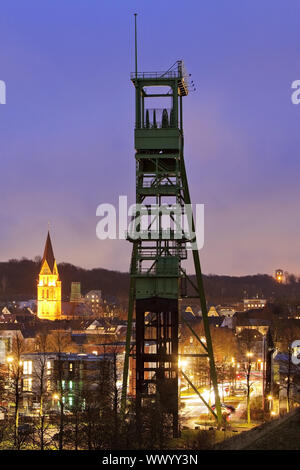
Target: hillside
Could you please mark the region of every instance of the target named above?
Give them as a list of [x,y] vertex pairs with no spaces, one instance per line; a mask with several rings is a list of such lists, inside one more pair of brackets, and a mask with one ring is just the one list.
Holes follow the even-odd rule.
[[215,446],[215,450],[299,450],[300,448],[299,440],[300,434],[300,416],[299,407],[297,409],[284,416],[263,424],[248,431],[242,433],[229,439],[227,439]]
[[[300,304],[300,281],[291,275],[289,284],[278,285],[271,276],[258,274],[258,275],[237,277],[231,276],[204,275],[204,282],[208,303],[215,305],[240,301],[243,297],[260,296],[264,296],[268,299],[295,304]],[[81,282],[83,294],[93,289],[101,289],[104,295],[116,297],[122,303],[126,303],[129,285],[129,274],[100,268],[90,269],[85,269],[66,263],[60,263],[58,267],[62,283],[62,294],[64,299],[69,298],[71,281]],[[4,301],[34,298],[36,294],[36,286],[40,264],[36,261],[25,259],[11,260],[7,262],[0,262],[0,301]]]

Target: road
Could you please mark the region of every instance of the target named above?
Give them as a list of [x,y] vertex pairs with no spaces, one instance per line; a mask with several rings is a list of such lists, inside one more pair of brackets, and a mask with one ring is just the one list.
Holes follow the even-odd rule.
[[[197,394],[185,395],[183,390],[180,402],[182,406],[180,412],[180,417],[181,415],[183,425],[189,428],[194,429],[199,423],[199,418],[201,414],[207,413],[207,408]],[[250,381],[252,389],[251,397],[262,395],[262,377],[260,371],[252,371]],[[242,402],[238,400],[236,403],[229,402],[234,406],[236,406],[236,411],[232,416],[235,422],[241,420],[243,414],[246,408],[246,395]],[[246,390],[246,380],[244,379],[239,381],[239,387]],[[207,402],[209,399],[209,391],[207,391],[204,396]],[[223,383],[223,389],[229,388],[229,384]],[[213,395],[211,389],[211,404],[213,404]],[[221,389],[219,389],[220,395],[222,395]],[[226,402],[226,397],[224,401]]]

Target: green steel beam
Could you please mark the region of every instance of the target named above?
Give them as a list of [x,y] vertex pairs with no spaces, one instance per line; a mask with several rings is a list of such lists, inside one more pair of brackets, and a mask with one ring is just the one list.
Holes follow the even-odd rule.
[[[121,397],[121,411],[124,415],[126,411],[127,393],[128,380],[129,370],[129,362],[131,342],[132,326],[133,314],[134,310],[135,290],[135,277],[131,275],[130,280],[129,300],[128,309],[128,316],[126,338],[125,355],[124,359],[123,372],[123,379]],[[137,245],[138,244],[134,243],[132,251],[131,267],[131,271],[135,271],[135,264],[137,249]]]
[[198,341],[205,350],[206,351],[208,352],[208,348],[207,347],[203,342],[198,335],[194,330],[190,324],[185,320],[183,316],[182,315],[182,320],[187,326]]
[[[210,329],[208,319],[208,315],[203,280],[198,249],[192,249],[197,282],[197,290],[199,294],[203,322],[206,339],[207,352],[208,352],[210,364],[210,373],[215,395],[215,400],[218,422],[218,426],[222,426],[222,418],[220,396],[219,396],[217,376],[213,351]],[[191,201],[187,179],[184,158],[182,148],[181,161],[181,174],[183,181],[185,203],[191,206]],[[192,217],[192,227],[190,227],[190,232],[195,233],[195,228],[194,217]]]
[[211,407],[206,401],[194,385],[190,380],[186,374],[181,370],[181,373],[185,379],[192,388],[202,401],[208,409],[213,415],[216,420],[219,421],[217,415]]
[[[188,90],[181,90],[184,86],[184,77],[182,71],[182,62],[177,63],[178,68],[176,72],[168,72],[170,76],[164,76],[158,73],[138,73],[137,64],[137,38],[136,17],[135,13],[135,72],[131,79],[135,87],[136,100],[135,117],[135,144],[137,165],[136,182],[136,202],[141,203],[148,197],[155,197],[157,204],[161,205],[162,198],[167,195],[176,198],[177,203],[191,204],[183,153],[183,127],[182,96],[187,94]],[[159,229],[157,241],[155,240],[158,256],[145,274],[143,262],[149,259],[142,252],[144,241],[151,240],[142,233],[140,240],[131,240],[133,244],[128,311],[128,320],[124,363],[121,405],[122,412],[126,412],[126,400],[128,379],[132,324],[135,302],[135,298],[150,298],[154,296],[163,294],[162,298],[179,298],[178,291],[178,286],[174,289],[173,278],[185,276],[198,294],[200,300],[206,343],[204,344],[188,322],[183,320],[202,346],[209,357],[210,373],[215,394],[216,414],[210,407],[194,386],[186,375],[182,372],[184,377],[216,418],[220,426],[222,419],[220,401],[211,337],[208,319],[206,302],[198,250],[192,250],[197,282],[195,283],[189,278],[181,267],[181,256],[170,255],[170,259],[178,263],[177,269],[178,273],[174,275],[167,267],[165,258],[159,264],[161,251],[168,242],[162,238],[164,234]],[[152,120],[152,127],[145,128],[145,101],[146,93],[144,86],[170,86],[171,90],[163,96],[159,91],[146,97],[156,97],[167,96],[172,98],[172,111],[166,127],[156,127],[156,121]],[[163,179],[167,179],[175,188],[162,188],[158,183]],[[154,179],[153,187],[143,186],[145,177]],[[149,272],[156,263],[162,272]],[[195,233],[194,217],[192,217],[190,232]],[[159,214],[159,227],[161,227],[161,214]],[[175,184],[171,181],[170,177],[176,178]],[[176,241],[170,234],[169,241]],[[182,239],[182,244],[186,243],[188,239]],[[163,278],[169,278],[169,285]],[[157,280],[157,286],[152,282]],[[152,226],[153,220],[147,230]],[[141,250],[138,255],[139,246]]]

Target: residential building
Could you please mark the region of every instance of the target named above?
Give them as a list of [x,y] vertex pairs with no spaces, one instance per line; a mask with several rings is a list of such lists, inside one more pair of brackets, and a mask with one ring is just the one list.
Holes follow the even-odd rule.
[[254,298],[248,298],[243,300],[244,310],[245,311],[252,309],[261,309],[265,307],[267,302],[266,299],[256,297]]
[[108,396],[109,390],[113,383],[113,363],[115,356],[112,354],[99,355],[93,354],[83,354],[47,352],[48,353],[34,353],[22,354],[23,373],[22,378],[22,385],[23,405],[30,408],[34,403],[39,401],[40,390],[42,381],[45,392],[44,398],[48,405],[48,408],[56,408],[60,399],[67,408],[71,409],[78,406],[84,407],[86,397],[88,393],[104,388]]
[[101,290],[90,290],[85,296],[85,300],[86,304],[90,307],[91,310],[93,315],[97,316],[101,314],[103,309],[102,308],[102,302],[103,304],[102,298],[102,294]]

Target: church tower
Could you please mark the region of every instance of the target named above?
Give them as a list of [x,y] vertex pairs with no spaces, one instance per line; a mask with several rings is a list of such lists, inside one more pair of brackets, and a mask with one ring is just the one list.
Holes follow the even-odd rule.
[[54,257],[52,245],[49,230],[48,233],[40,271],[37,289],[37,314],[38,318],[43,319],[54,320],[61,319],[61,280],[60,282],[56,261]]

